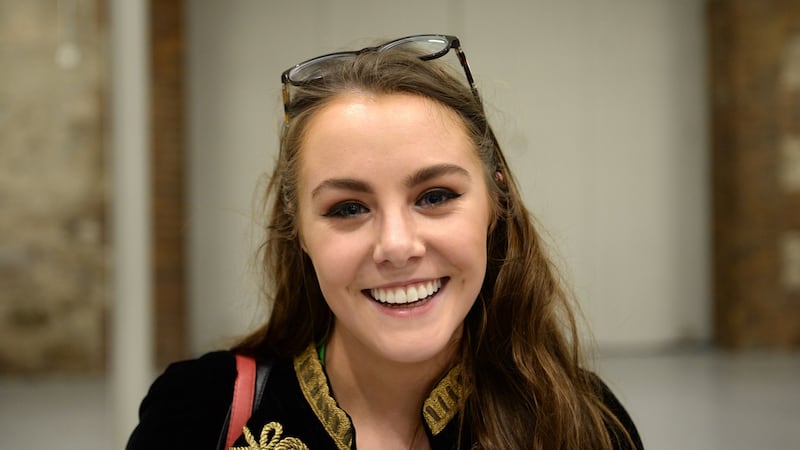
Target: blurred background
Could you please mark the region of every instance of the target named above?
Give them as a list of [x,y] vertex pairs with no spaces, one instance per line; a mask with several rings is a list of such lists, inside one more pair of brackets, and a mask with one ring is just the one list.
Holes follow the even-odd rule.
[[258,205],[275,153],[282,116],[279,75],[285,68],[314,56],[420,32],[459,35],[498,135],[522,188],[586,317],[585,334],[594,347],[593,365],[629,409],[649,449],[789,449],[800,443],[800,139],[800,2],[793,0],[564,0],[248,1],[0,0],[0,448],[121,449],[136,422],[136,410],[151,381],[170,362],[224,347],[265,320],[254,254],[261,235]]

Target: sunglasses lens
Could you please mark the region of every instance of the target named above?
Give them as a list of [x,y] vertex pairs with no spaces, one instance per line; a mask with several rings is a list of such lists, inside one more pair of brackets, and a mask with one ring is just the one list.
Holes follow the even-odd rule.
[[320,79],[330,72],[330,68],[334,67],[339,64],[354,57],[354,53],[342,53],[321,57],[305,62],[290,70],[289,75],[289,79],[295,83],[305,83]]
[[441,36],[432,35],[428,36],[416,36],[398,40],[385,45],[379,49],[382,51],[393,49],[400,49],[411,52],[425,59],[433,59],[441,56],[449,50],[450,42],[447,38]]

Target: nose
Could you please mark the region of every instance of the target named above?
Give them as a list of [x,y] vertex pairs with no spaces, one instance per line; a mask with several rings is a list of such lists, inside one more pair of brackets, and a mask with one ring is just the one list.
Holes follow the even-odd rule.
[[406,211],[387,214],[383,214],[377,228],[377,235],[373,255],[374,261],[379,264],[388,263],[395,267],[404,267],[410,260],[423,256],[425,252],[425,246],[419,235],[417,225],[411,212]]

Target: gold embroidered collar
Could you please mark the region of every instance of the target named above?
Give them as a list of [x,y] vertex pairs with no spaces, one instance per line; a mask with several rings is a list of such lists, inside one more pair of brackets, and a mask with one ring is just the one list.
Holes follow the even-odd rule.
[[[306,400],[328,433],[334,440],[338,448],[343,450],[352,448],[354,436],[352,425],[348,416],[337,404],[330,391],[327,379],[313,343],[301,354],[294,359],[294,367],[301,389]],[[434,388],[428,398],[424,401],[422,414],[433,436],[439,434],[458,412],[463,394],[462,375],[462,368],[459,363],[449,371],[445,376]]]

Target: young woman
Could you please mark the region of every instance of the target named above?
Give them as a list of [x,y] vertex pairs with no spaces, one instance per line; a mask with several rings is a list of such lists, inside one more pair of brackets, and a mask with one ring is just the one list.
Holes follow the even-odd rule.
[[[325,55],[302,63],[283,73],[285,116],[279,155],[267,192],[269,221],[262,253],[272,311],[268,322],[231,351],[211,353],[197,360],[174,364],[154,383],[140,410],[141,420],[127,448],[215,448],[230,405],[236,373],[234,353],[253,356],[271,367],[263,397],[236,444],[239,448],[384,449],[630,449],[643,447],[632,421],[615,397],[595,375],[583,369],[574,316],[487,120],[459,41],[451,35],[411,36],[363,50]],[[455,71],[446,63],[455,54],[462,67]]]

